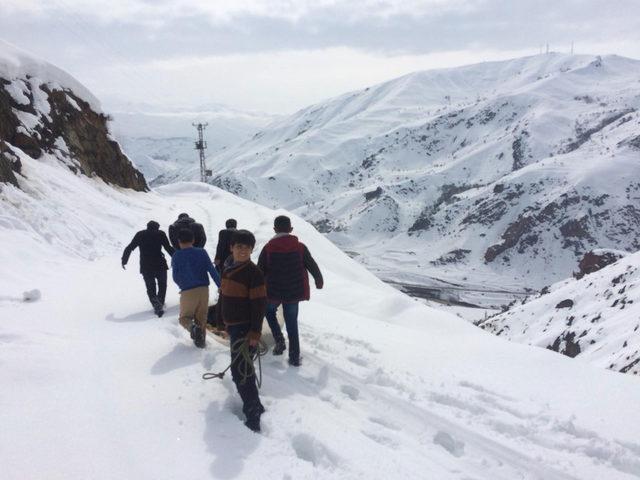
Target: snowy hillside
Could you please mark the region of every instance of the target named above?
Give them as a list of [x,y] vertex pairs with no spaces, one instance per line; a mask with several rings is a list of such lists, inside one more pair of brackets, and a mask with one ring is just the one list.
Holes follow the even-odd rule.
[[[10,280],[3,276],[0,327],[0,386],[1,456],[4,479],[38,478],[45,471],[49,479],[92,478],[254,478],[259,475],[276,478],[420,478],[426,470],[440,479],[567,479],[588,478],[631,479],[640,475],[637,437],[639,384],[633,378],[586,366],[555,353],[503,341],[455,317],[424,306],[379,281],[298,218],[293,218],[296,229],[323,268],[327,286],[300,310],[304,364],[300,370],[287,367],[280,358],[265,357],[262,397],[266,407],[262,436],[251,433],[240,421],[240,405],[230,380],[204,382],[200,377],[205,370],[221,371],[229,361],[225,348],[214,341],[203,351],[195,349],[177,322],[177,291],[170,287],[167,315],[159,320],[149,311],[142,281],[133,262],[126,272],[119,267],[120,247],[150,218],[158,219],[164,227],[181,211],[192,212],[212,236],[228,215],[238,218],[240,225],[254,230],[261,246],[270,237],[272,217],[281,212],[260,207],[209,186],[179,183],[149,194],[111,192],[98,188],[91,194],[93,180],[83,179],[54,166],[72,182],[49,205],[86,226],[96,238],[116,237],[120,242],[100,242],[98,256],[90,261],[73,255],[24,230],[3,224],[2,264],[12,266]],[[92,206],[64,205],[65,198],[80,187]],[[42,300],[29,303],[19,301],[21,291],[39,288]],[[84,244],[83,232],[68,230],[68,245]],[[94,222],[92,209],[99,208],[102,218]]]
[[627,256],[615,263],[578,280],[572,279],[560,282],[552,286],[542,295],[511,307],[509,311],[480,322],[481,327],[491,332],[514,341],[542,347],[557,351],[571,357],[576,357],[605,368],[636,375],[640,374],[640,252]]
[[39,164],[54,163],[62,164],[75,173],[98,177],[111,184],[137,190],[146,190],[147,186],[143,175],[133,167],[127,157],[122,153],[118,144],[111,136],[107,123],[108,117],[103,114],[95,97],[70,75],[47,62],[35,58],[13,46],[0,41],[0,182],[8,182],[17,187],[28,189],[23,183],[25,176],[22,166],[30,159],[37,159]]
[[[79,175],[73,168],[76,157],[70,148],[69,163],[44,148],[38,157],[4,141],[21,163],[14,182],[0,177],[0,426],[1,480],[138,479],[169,480],[180,478],[383,479],[504,480],[629,480],[640,477],[640,445],[638,439],[640,384],[631,375],[621,375],[542,349],[500,339],[452,315],[428,307],[385,284],[347,256],[309,224],[292,214],[295,232],[306,243],[323,271],[326,286],[300,307],[302,366],[294,369],[272,354],[264,358],[261,397],[267,411],[262,418],[263,434],[255,434],[243,426],[240,401],[228,376],[221,381],[202,381],[202,372],[224,370],[230,358],[226,347],[210,339],[206,350],[194,348],[187,332],[178,325],[178,291],[170,285],[165,316],[159,319],[151,312],[134,256],[125,271],[120,264],[122,248],[152,218],[164,228],[184,211],[203,223],[211,240],[229,216],[256,233],[258,250],[271,237],[273,217],[284,212],[255,204],[210,185],[178,182],[147,193],[105,182],[98,174]],[[11,81],[11,102],[23,102],[40,87],[17,86]],[[62,129],[70,128],[77,116],[59,116]],[[102,162],[107,172],[121,158],[116,156]],[[69,96],[82,108],[82,98]],[[48,118],[43,108],[38,119]]]
[[112,126],[114,133],[124,150],[149,181],[153,180],[166,173],[198,165],[198,156],[193,145],[198,133],[191,124],[197,122],[208,123],[205,133],[209,156],[249,139],[259,130],[274,120],[274,116],[261,113],[239,111],[222,105],[206,105],[191,109],[179,108],[161,108],[145,104],[114,105],[109,111],[113,119]]
[[[599,57],[550,54],[452,69],[420,72],[315,105],[273,123],[247,143],[215,156],[213,184],[266,205],[293,209],[384,278],[407,284],[438,285],[434,278],[446,281],[454,294],[457,288],[485,290],[488,296],[507,290],[523,292],[525,287],[537,289],[570,275],[582,253],[598,247],[637,251],[640,228],[640,113],[640,61],[614,56]],[[181,173],[175,178],[194,178],[194,171]],[[482,294],[469,301],[483,303]]]

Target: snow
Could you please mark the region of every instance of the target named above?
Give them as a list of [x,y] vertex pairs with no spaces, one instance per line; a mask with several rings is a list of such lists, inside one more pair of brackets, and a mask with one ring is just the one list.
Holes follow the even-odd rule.
[[[548,54],[448,69],[419,72],[330,99],[273,122],[247,142],[214,154],[208,164],[214,173],[211,183],[266,206],[286,208],[321,227],[328,237],[385,280],[412,285],[452,285],[445,293],[460,295],[459,300],[495,308],[571,275],[582,255],[595,247],[634,251],[640,248],[640,203],[638,194],[640,171],[635,143],[640,123],[640,61],[614,56]],[[161,182],[199,179],[197,164],[163,176]],[[522,218],[534,224],[509,246],[503,237]],[[484,257],[493,246],[505,249],[489,262]],[[382,188],[379,198],[367,199],[365,194]],[[465,253],[450,262],[441,261],[455,252]],[[569,228],[573,221],[588,233]],[[411,230],[422,217],[425,222]]]
[[19,48],[0,39],[0,74],[7,80],[12,81],[13,87],[9,87],[14,98],[20,104],[28,104],[19,94],[20,89],[25,92],[24,81],[27,77],[33,86],[31,90],[37,97],[35,106],[36,110],[48,113],[49,104],[46,100],[46,94],[39,89],[40,85],[44,84],[53,89],[65,89],[73,91],[75,95],[87,102],[95,112],[101,112],[99,101],[79,82],[69,74],[61,69],[24,51]]
[[[640,280],[640,252],[632,254],[625,254],[621,260],[598,271],[587,275],[578,280],[572,278],[552,285],[547,293],[524,301],[511,307],[509,311],[480,322],[482,327],[511,340],[547,348],[557,343],[556,350],[575,352],[577,348],[566,344],[578,345],[577,358],[601,367],[636,375],[640,373]],[[567,300],[573,302],[569,308],[559,308],[560,303]]]
[[161,108],[146,104],[113,104],[109,110],[112,117],[111,128],[124,151],[149,182],[166,173],[200,164],[193,146],[198,134],[192,123],[206,123],[207,127],[203,133],[208,146],[207,155],[211,155],[249,139],[258,130],[274,120],[275,116],[257,112],[249,112],[233,109],[220,104],[206,105],[190,108]]
[[204,352],[193,347],[187,333],[177,324],[178,294],[174,284],[169,287],[166,315],[158,320],[150,310],[133,257],[126,272],[119,267],[122,247],[150,219],[157,219],[164,228],[184,210],[203,223],[211,240],[229,216],[256,233],[259,248],[272,236],[272,218],[286,211],[265,208],[208,185],[178,182],[146,194],[111,188],[98,180],[75,175],[56,162],[40,162],[21,157],[28,174],[24,192],[3,184],[1,193],[0,264],[4,265],[0,293],[17,299],[26,290],[40,290],[39,302],[0,301],[0,425],[0,460],[5,480],[45,477],[49,479],[176,478],[337,478],[419,478],[460,479],[631,479],[640,476],[638,432],[640,385],[635,378],[610,372],[544,350],[501,340],[450,314],[433,309],[381,282],[293,213],[294,232],[307,244],[323,271],[326,287],[300,306],[302,368],[288,367],[281,357],[265,356],[261,396],[268,412],[263,417],[263,434],[252,434],[242,423],[241,405],[231,380],[202,381],[204,371],[221,371],[230,359],[223,345],[210,341]]

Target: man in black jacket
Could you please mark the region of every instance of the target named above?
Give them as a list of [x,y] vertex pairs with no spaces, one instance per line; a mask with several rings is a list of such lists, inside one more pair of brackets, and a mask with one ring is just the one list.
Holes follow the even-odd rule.
[[194,235],[194,242],[193,246],[199,248],[204,248],[207,240],[206,234],[203,225],[197,222],[186,213],[181,213],[176,221],[171,225],[169,227],[168,231],[171,244],[176,251],[180,249],[178,238],[178,232],[183,229],[188,229],[192,231]]
[[170,244],[168,239],[165,233],[159,229],[159,224],[153,220],[147,223],[147,229],[137,232],[130,243],[125,249],[122,256],[122,266],[124,270],[134,248],[140,248],[140,271],[145,282],[148,296],[156,314],[160,317],[164,314],[163,306],[164,307],[167,284],[167,274],[168,266],[162,251],[163,247],[170,256],[174,255],[174,249]]
[[289,341],[289,364],[296,367],[300,366],[300,352],[298,328],[298,302],[310,299],[310,291],[308,273],[312,275],[317,289],[323,289],[323,278],[319,268],[308,249],[297,237],[291,234],[292,228],[290,219],[286,216],[278,216],[274,221],[274,230],[276,234],[265,246],[261,251],[258,262],[258,266],[264,274],[267,288],[267,297],[268,301],[266,317],[276,343],[273,350],[273,355],[281,355],[286,348],[284,337],[276,317],[277,307],[282,304],[283,314]]
[[219,231],[218,240],[214,261],[214,263],[219,272],[221,272],[224,262],[231,253],[230,249],[232,236],[237,230],[237,221],[234,219],[228,219],[225,224],[225,229]]

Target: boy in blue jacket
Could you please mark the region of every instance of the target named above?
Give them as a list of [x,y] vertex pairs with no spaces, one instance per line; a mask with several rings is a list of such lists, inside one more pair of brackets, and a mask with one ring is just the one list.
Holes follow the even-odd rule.
[[182,326],[189,331],[196,347],[203,349],[206,345],[206,329],[209,295],[209,274],[218,287],[220,286],[220,277],[205,249],[193,247],[194,235],[190,229],[183,229],[178,232],[178,238],[180,250],[176,251],[172,257],[172,276],[174,281],[180,289],[180,308],[179,321]]

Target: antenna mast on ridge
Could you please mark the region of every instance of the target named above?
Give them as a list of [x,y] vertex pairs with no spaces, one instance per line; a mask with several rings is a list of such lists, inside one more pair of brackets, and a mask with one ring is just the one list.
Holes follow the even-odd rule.
[[195,149],[199,151],[200,169],[201,182],[206,183],[206,178],[212,175],[212,171],[206,168],[205,158],[205,154],[204,152],[207,147],[207,143],[203,140],[203,133],[204,129],[208,126],[208,123],[193,123],[192,125],[197,128],[198,132],[198,139],[195,143]]

